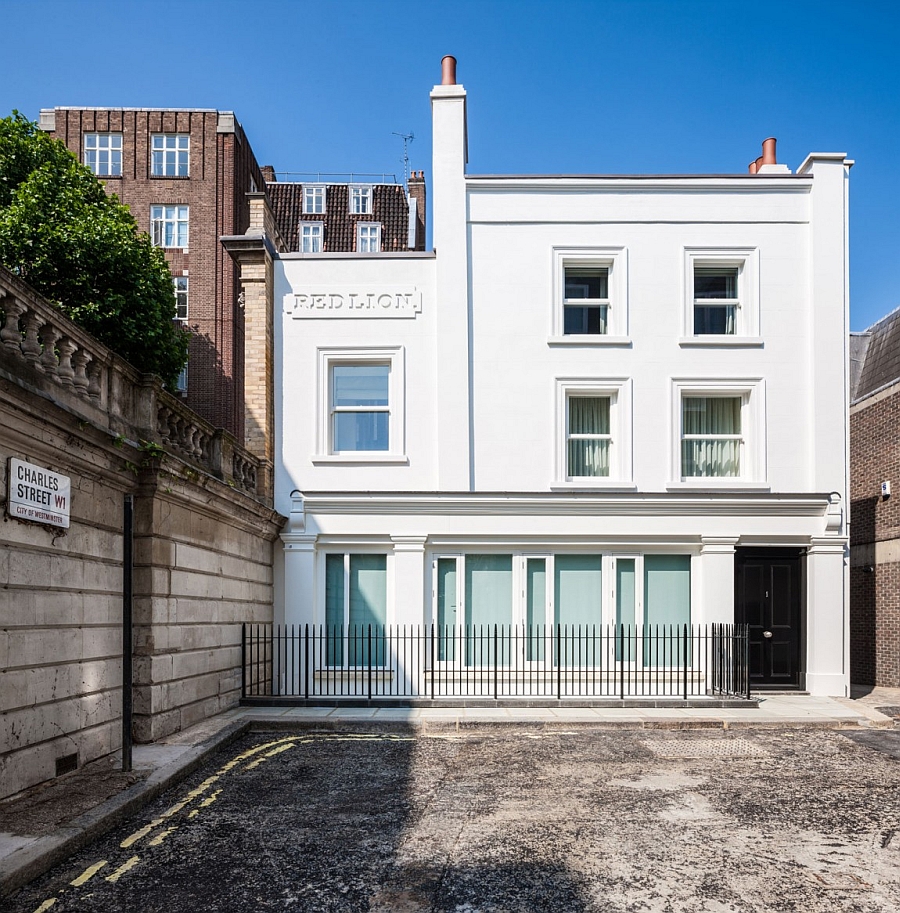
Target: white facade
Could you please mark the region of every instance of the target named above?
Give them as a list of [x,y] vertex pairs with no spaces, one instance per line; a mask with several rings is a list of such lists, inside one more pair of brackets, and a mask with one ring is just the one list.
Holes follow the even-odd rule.
[[[771,164],[755,175],[650,177],[466,176],[465,90],[457,84],[433,88],[433,254],[284,254],[276,263],[276,507],[290,518],[285,531],[281,622],[323,624],[337,597],[326,575],[339,573],[340,556],[376,555],[373,587],[385,587],[380,620],[394,625],[445,622],[444,575],[452,574],[456,621],[476,621],[475,565],[484,593],[499,592],[499,621],[555,623],[567,598],[567,619],[600,623],[670,621],[697,623],[745,621],[736,602],[736,558],[797,554],[799,615],[790,634],[796,652],[786,685],[837,696],[847,692],[847,188],[850,163],[843,154],[811,154],[795,174]],[[599,588],[590,608],[573,608],[566,572],[581,567],[580,585]],[[658,595],[668,587],[687,588],[667,609]]]

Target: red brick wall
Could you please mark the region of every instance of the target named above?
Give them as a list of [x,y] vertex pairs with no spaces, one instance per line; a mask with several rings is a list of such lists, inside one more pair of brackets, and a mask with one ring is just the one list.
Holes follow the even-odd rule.
[[[871,397],[866,408],[853,407],[850,419],[851,498],[851,573],[850,577],[851,679],[854,683],[900,688],[900,389],[879,399],[879,394]],[[889,498],[882,498],[880,492],[881,482],[891,480],[894,491]],[[896,560],[884,561],[884,551],[893,546],[897,547]],[[880,543],[881,560],[876,560],[876,543]]]
[[[189,251],[166,250],[166,256],[174,275],[189,271],[189,325],[193,331],[188,370],[188,405],[208,420],[243,439],[243,315],[238,302],[239,287],[233,263],[218,241],[222,235],[244,233],[250,218],[245,194],[249,191],[251,174],[260,190],[265,186],[253,153],[238,123],[234,132],[218,133],[219,113],[212,111],[82,110],[56,109],[55,134],[82,160],[84,132],[121,132],[123,136],[123,177],[104,179],[108,191],[115,194],[130,208],[141,230],[150,231],[150,205],[189,205]],[[190,178],[150,177],[150,135],[156,133],[188,133],[190,137]]]

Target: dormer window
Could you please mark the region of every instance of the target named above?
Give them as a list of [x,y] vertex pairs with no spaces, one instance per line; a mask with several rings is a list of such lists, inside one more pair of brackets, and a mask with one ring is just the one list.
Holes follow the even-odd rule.
[[301,222],[299,230],[300,252],[305,253],[318,253],[322,252],[323,232],[323,224],[320,222]]
[[350,185],[349,192],[349,210],[350,214],[359,215],[368,215],[372,213],[372,187],[364,185]]
[[303,214],[324,214],[326,211],[326,190],[325,185],[305,185],[303,189]]
[[357,253],[377,253],[381,251],[381,227],[380,223],[365,223],[359,222],[357,228]]

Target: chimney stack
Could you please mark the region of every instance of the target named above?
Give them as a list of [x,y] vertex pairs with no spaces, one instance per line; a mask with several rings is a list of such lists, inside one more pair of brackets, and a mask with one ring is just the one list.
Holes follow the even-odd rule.
[[441,66],[442,72],[441,85],[456,85],[456,70],[457,62],[455,57],[449,55],[442,57]]
[[277,182],[277,178],[273,166],[269,165],[263,165],[260,169],[264,182],[271,183]]
[[776,154],[776,138],[770,137],[763,141],[762,146],[762,154],[754,161],[750,163],[748,170],[751,175],[770,174],[791,174],[790,169],[785,165],[777,163]]
[[414,250],[425,251],[426,196],[426,185],[423,171],[417,171],[413,170],[408,181],[408,194],[415,202],[416,209],[415,216],[415,227],[409,247]]

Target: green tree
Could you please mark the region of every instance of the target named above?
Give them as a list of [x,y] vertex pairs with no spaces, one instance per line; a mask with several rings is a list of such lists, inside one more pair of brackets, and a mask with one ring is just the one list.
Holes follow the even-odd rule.
[[172,278],[163,254],[138,228],[131,213],[115,196],[108,195],[91,171],[79,163],[62,142],[49,137],[16,111],[11,117],[0,119],[0,262],[58,306],[69,317],[139,369],[157,374],[172,388],[187,359],[189,333],[175,323],[175,300]]

